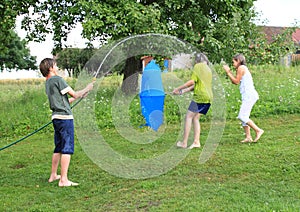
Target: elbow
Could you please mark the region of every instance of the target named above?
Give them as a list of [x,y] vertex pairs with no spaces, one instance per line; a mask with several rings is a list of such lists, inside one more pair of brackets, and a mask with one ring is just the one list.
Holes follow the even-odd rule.
[[190,87],[195,85],[195,84],[194,80],[189,81],[188,83],[186,83],[185,87]]

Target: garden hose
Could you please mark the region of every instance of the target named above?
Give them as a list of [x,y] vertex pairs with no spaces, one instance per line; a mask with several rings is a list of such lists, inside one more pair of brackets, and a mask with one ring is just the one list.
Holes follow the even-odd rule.
[[[1,151],[14,145],[20,142],[33,135],[40,131],[52,123],[52,121],[51,121],[47,123],[41,127],[25,136],[23,138],[19,139],[18,140],[7,145],[1,148],[0,151]],[[83,98],[80,98],[76,103],[71,106],[71,108],[75,107]]]

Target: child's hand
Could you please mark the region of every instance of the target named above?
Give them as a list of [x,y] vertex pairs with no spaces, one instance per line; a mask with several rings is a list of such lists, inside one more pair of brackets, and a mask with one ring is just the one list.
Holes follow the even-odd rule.
[[176,90],[175,88],[172,92],[172,94],[176,95],[180,95],[182,93],[180,92],[181,90],[176,88]]
[[227,72],[226,73],[230,72],[230,67],[227,65],[223,65],[223,69]]
[[87,90],[90,91],[93,89],[93,84],[96,82],[94,81],[90,83],[87,85]]

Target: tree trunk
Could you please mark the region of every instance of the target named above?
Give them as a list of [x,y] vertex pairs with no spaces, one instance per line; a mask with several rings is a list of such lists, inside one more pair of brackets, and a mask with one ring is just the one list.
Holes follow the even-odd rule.
[[127,94],[135,94],[138,90],[138,74],[141,70],[142,66],[141,65],[141,61],[138,59],[134,57],[129,57],[131,58],[127,58],[125,66],[123,72],[124,74],[122,86],[121,88],[124,93]]

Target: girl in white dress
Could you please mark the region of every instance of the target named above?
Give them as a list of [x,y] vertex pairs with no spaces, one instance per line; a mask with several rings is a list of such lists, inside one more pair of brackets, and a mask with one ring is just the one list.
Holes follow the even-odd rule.
[[[257,142],[260,138],[264,131],[255,124],[250,118],[250,114],[253,107],[256,102],[259,98],[257,91],[255,89],[253,81],[252,76],[246,65],[245,57],[241,54],[238,54],[233,57],[233,65],[236,70],[236,77],[232,74],[228,65],[222,65],[225,70],[232,83],[237,85],[240,84],[240,91],[242,98],[242,102],[239,113],[238,118],[242,121],[242,125],[244,129],[246,138],[240,142],[242,143],[251,142]],[[250,127],[256,132],[256,136],[253,141],[250,131]]]

